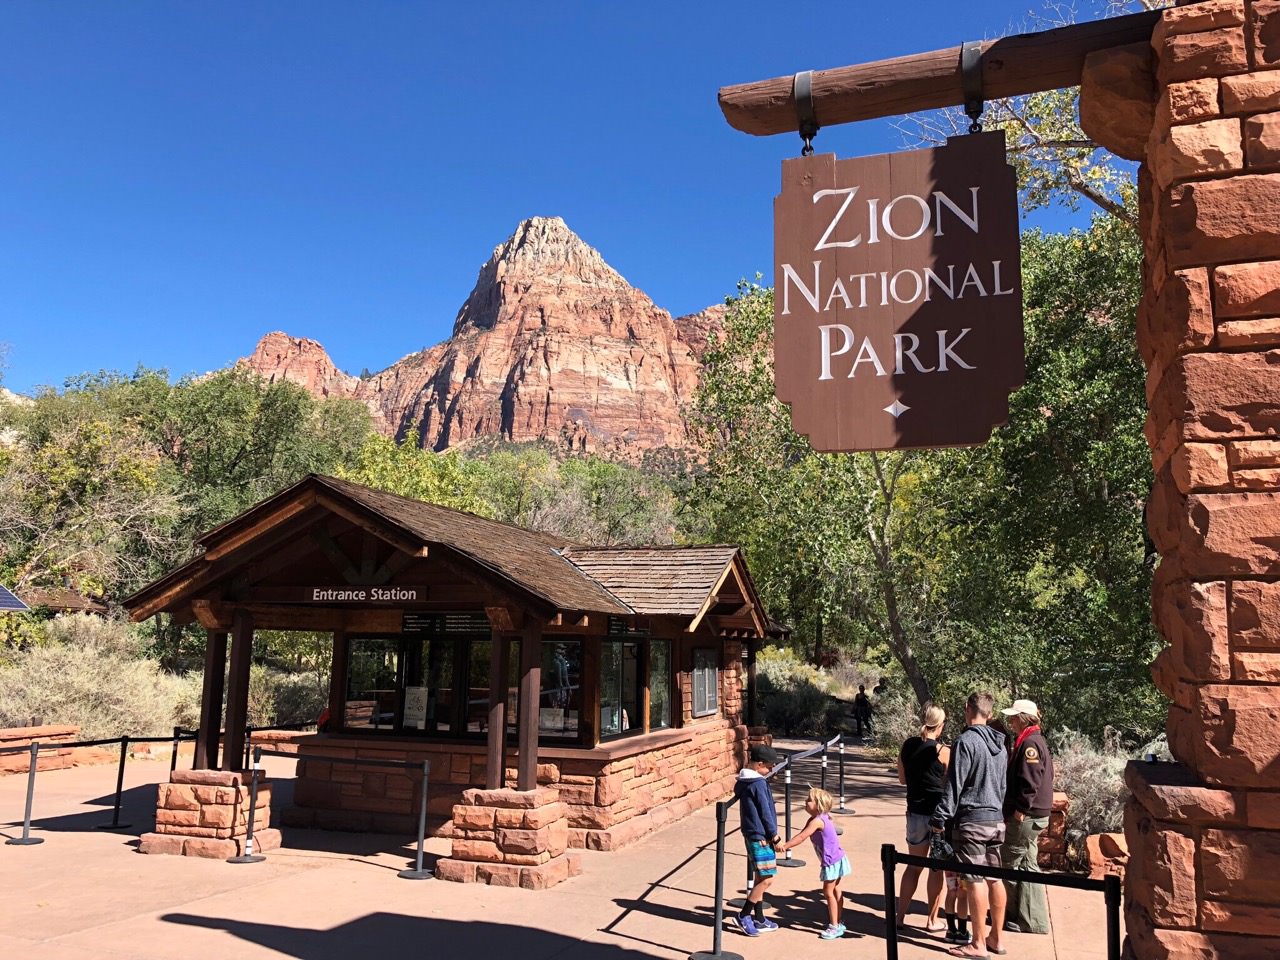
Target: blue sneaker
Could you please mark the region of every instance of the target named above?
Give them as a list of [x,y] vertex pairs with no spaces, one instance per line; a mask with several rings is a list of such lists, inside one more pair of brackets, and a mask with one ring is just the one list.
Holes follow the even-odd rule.
[[840,939],[846,931],[844,923],[832,926],[830,925],[825,928],[820,935],[820,939],[829,940]]
[[753,921],[757,931],[761,933],[775,931],[779,929],[779,925],[775,922],[766,918],[758,921]]
[[746,936],[755,937],[759,936],[759,931],[756,926],[752,917],[748,916],[739,916],[731,918]]

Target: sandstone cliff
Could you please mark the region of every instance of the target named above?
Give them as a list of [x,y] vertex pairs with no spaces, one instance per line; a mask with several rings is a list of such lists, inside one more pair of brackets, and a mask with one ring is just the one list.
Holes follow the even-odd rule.
[[442,449],[486,436],[517,442],[546,439],[570,451],[632,456],[662,446],[682,448],[690,442],[680,408],[693,397],[707,334],[722,324],[723,306],[676,319],[627,282],[557,217],[526,219],[481,268],[475,286],[456,317],[450,340],[406,357],[381,372],[360,380],[340,372],[318,342],[269,333],[244,363],[268,379],[290,379],[318,396],[348,396],[366,403],[380,431],[402,438],[419,422],[424,445]]

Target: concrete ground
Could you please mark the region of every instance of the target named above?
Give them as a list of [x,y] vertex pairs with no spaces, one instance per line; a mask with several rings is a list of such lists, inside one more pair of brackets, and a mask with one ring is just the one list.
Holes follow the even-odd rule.
[[[0,957],[22,960],[164,960],[175,958],[338,960],[411,951],[438,960],[475,960],[518,951],[519,960],[682,958],[713,947],[715,815],[707,808],[619,853],[583,853],[584,874],[544,893],[396,877],[412,858],[412,840],[397,837],[286,830],[285,847],[250,865],[136,854],[137,837],[153,826],[155,785],[168,779],[167,761],[134,761],[127,765],[121,821],[133,826],[118,832],[94,829],[111,820],[115,765],[38,774],[32,834],[46,841],[34,846],[0,846]],[[902,791],[884,764],[848,753],[848,797],[857,814],[838,818],[854,871],[844,890],[847,936],[838,943],[818,939],[825,921],[811,848],[796,851],[809,865],[781,871],[768,900],[781,929],[752,940],[726,927],[721,950],[747,958],[885,957],[880,844],[902,842]],[[1095,960],[1106,956],[1102,894],[1050,889],[1052,936],[1006,935],[1009,957],[1030,960]],[[0,777],[0,833],[20,837],[26,777]],[[946,944],[918,928],[924,918],[917,913],[899,944],[903,959],[945,957]],[[727,897],[739,896],[746,866],[732,811],[726,857]],[[793,801],[795,831],[803,826],[801,781],[818,782],[817,763],[798,765]],[[273,759],[267,770],[277,781],[277,802],[287,802],[293,762]],[[428,840],[428,863],[448,852],[447,840]]]

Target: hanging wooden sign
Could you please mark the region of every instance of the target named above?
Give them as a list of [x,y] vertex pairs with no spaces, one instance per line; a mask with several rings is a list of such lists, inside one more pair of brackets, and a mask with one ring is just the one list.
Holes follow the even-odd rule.
[[818,450],[829,452],[974,445],[987,440],[993,428],[1008,421],[1008,397],[1025,379],[1016,181],[1006,158],[1002,131],[950,138],[945,147],[844,160],[828,153],[783,161],[782,193],[775,199],[775,374],[777,398],[790,405],[793,427]]

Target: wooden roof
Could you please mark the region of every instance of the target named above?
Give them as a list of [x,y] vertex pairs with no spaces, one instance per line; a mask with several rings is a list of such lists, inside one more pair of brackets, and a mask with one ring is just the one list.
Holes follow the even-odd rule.
[[79,612],[102,614],[108,613],[108,607],[104,604],[87,597],[69,588],[41,588],[33,587],[22,590],[22,599],[30,608],[43,607],[52,611],[72,613]]
[[710,613],[727,619],[715,629],[764,633],[764,618],[740,552],[734,547],[583,548],[557,537],[326,476],[312,475],[198,538],[203,553],[123,601],[135,621],[162,611],[177,612],[264,549],[271,537],[277,539],[328,514],[335,515],[390,544],[409,557],[441,556],[437,548],[467,564],[473,575],[480,574],[553,611],[599,613],[618,616],[661,615],[690,618],[689,632]]

